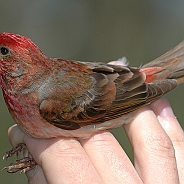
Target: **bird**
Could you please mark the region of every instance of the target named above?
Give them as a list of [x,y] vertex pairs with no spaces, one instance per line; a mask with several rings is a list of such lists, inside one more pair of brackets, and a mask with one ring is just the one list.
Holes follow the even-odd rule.
[[[114,62],[107,63],[99,62],[87,62],[68,60],[57,58],[50,58],[45,55],[37,45],[32,42],[29,38],[16,34],[4,32],[0,34],[0,84],[6,104],[11,115],[23,132],[32,137],[40,139],[47,139],[61,136],[66,137],[87,138],[98,132],[105,130],[119,127],[132,121],[140,108],[151,103],[184,82],[184,41],[172,49],[156,59],[140,67],[131,67],[126,64],[121,64]],[[12,155],[10,152],[5,155],[6,158]]]

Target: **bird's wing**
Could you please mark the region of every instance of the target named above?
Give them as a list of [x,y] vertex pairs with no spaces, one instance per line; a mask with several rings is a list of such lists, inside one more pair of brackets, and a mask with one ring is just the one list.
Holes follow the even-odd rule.
[[[105,65],[103,67],[99,65],[97,66],[87,65],[80,62],[65,61],[61,61],[62,65],[61,69],[56,68],[56,74],[45,82],[44,87],[41,87],[40,94],[40,105],[39,107],[41,116],[49,122],[58,127],[65,129],[76,129],[86,125],[94,123],[96,119],[103,117],[113,101],[114,101],[116,93],[116,87],[114,82],[110,79],[109,79],[105,73],[111,73],[116,79],[116,73],[113,73],[113,68],[109,67]],[[99,68],[100,72],[95,72],[93,68]]]
[[63,129],[72,130],[77,129],[83,126],[99,123],[119,117],[135,110],[149,103],[154,99],[161,96],[176,86],[175,82],[169,79],[152,83],[146,83],[146,74],[135,68],[130,68],[125,66],[111,65],[100,63],[92,63],[72,62],[66,61],[68,62],[65,68],[54,79],[49,82],[53,84],[53,89],[51,84],[49,85],[49,89],[46,94],[43,88],[43,94],[40,103],[40,113],[43,118],[54,125]]

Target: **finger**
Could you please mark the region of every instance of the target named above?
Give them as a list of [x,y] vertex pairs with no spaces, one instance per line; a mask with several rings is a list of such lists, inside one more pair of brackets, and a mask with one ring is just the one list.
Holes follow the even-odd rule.
[[99,175],[94,167],[85,151],[77,140],[73,138],[57,138],[46,140],[40,140],[27,137],[25,138],[25,142],[34,158],[42,168],[47,181],[47,183],[63,184],[68,183],[102,183]]
[[153,111],[149,107],[145,107],[138,111],[137,116],[132,123],[125,125],[125,129],[132,145],[134,153],[134,160],[136,169],[144,183],[162,183],[172,184],[179,183],[177,168],[173,145],[169,137],[163,129]]
[[13,147],[14,147],[20,143],[23,143],[24,139],[24,134],[16,124],[12,126],[11,126],[8,131],[8,137],[10,142]]
[[37,165],[36,168],[37,169],[33,169],[27,172],[26,174],[28,178],[28,183],[33,184],[45,184],[47,183],[46,178],[41,167]]
[[10,128],[9,133],[10,140],[14,146],[18,143],[23,142],[25,143],[29,151],[35,160],[41,167],[36,167],[36,169],[29,171],[27,175],[30,181],[37,183],[56,183],[54,184],[60,183],[64,184],[65,183],[102,183],[100,178],[98,174],[81,145],[76,139],[65,139],[59,138],[44,140],[35,139],[27,136],[16,126]]
[[174,115],[169,103],[166,99],[162,99],[158,101],[157,101],[152,104],[151,103],[151,107],[155,113],[159,121],[163,128],[170,138],[173,144],[175,150],[175,154],[176,158],[178,171],[179,175],[180,182],[183,181],[184,181],[184,133],[180,125]]
[[[8,131],[8,135],[10,142],[12,145],[14,147],[20,143],[24,143],[24,137],[26,136],[20,129],[17,125],[14,125],[10,127]],[[28,178],[29,183],[35,184],[40,183],[38,184],[43,184],[47,183],[41,167],[39,167],[38,164],[35,168],[27,172],[26,174]]]
[[137,183],[141,184],[142,183],[130,160],[129,159],[126,154],[117,141],[110,132],[104,132],[95,135],[89,139],[87,140],[81,140],[81,143],[89,156],[96,169],[100,175],[103,180],[103,182],[107,184],[118,183],[133,183],[131,184]]

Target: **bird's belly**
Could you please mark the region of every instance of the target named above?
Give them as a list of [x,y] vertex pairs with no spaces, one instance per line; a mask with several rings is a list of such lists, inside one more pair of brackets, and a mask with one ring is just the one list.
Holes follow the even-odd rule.
[[115,128],[119,127],[126,123],[130,122],[135,115],[136,112],[133,112],[116,119],[104,122],[103,123],[84,126],[78,129],[74,130],[65,130],[57,127],[48,122],[43,118],[40,115],[37,97],[33,94],[27,98],[23,97],[12,96],[5,100],[8,106],[10,112],[12,116],[21,129],[27,134],[32,137],[45,139],[50,138],[63,136],[64,137],[71,137],[86,138],[91,136],[94,134],[104,130]]
[[83,138],[87,138],[91,136],[96,133],[101,132],[101,131],[116,128],[122,126],[122,125],[130,122],[135,116],[135,112],[129,114],[113,120],[104,122],[100,124],[88,125],[75,130],[67,130],[59,128],[49,123],[38,114],[34,113],[34,117],[33,115],[30,119],[30,116],[26,117],[21,117],[21,121],[20,119],[17,121],[22,130],[27,134],[33,137],[38,138],[42,138],[44,139],[58,137],[70,137]]

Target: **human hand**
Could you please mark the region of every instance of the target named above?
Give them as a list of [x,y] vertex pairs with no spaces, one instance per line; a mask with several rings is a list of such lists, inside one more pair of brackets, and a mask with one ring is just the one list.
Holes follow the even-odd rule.
[[118,183],[139,184],[144,183],[149,184],[162,183],[173,184],[182,183],[184,180],[184,133],[173,113],[168,103],[165,99],[161,99],[148,106],[140,109],[135,118],[132,122],[124,126],[125,130],[133,148],[134,158],[134,167],[128,157],[112,134],[108,131],[97,134],[88,139],[84,139],[78,140],[74,138],[57,138],[45,140],[34,139],[26,135],[16,126],[11,127],[9,130],[9,139],[13,146],[23,142],[25,143],[29,151],[38,164],[36,168],[28,172],[27,175],[30,183],[55,183],[76,183],[91,183],[103,183],[107,184]]

